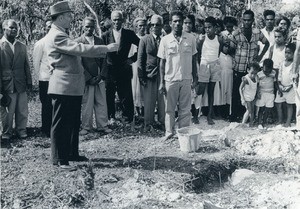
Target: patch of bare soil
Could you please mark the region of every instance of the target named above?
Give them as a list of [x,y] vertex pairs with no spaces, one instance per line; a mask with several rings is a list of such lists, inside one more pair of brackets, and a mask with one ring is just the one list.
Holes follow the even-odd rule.
[[216,120],[216,125],[208,126],[205,117],[200,117],[200,124],[196,127],[202,130],[199,148],[196,152],[186,153],[180,151],[178,139],[166,142],[162,141],[163,132],[153,130],[144,134],[139,126],[134,130],[122,123],[115,125],[112,133],[105,135],[94,132],[80,138],[80,153],[88,157],[91,161],[82,163],[73,163],[78,166],[78,170],[73,172],[62,171],[51,165],[50,156],[50,139],[41,136],[37,127],[40,127],[40,105],[36,97],[32,96],[30,104],[29,129],[29,137],[25,140],[20,140],[16,138],[9,142],[1,142],[1,208],[114,208],[119,209],[178,208],[268,208],[272,209],[281,208],[300,208],[300,182],[299,169],[300,137],[296,131],[287,129],[270,127],[266,130],[259,130],[220,120]]

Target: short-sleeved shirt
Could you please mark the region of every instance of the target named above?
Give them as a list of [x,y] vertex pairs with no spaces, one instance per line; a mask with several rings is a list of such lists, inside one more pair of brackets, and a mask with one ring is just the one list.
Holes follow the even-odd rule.
[[197,53],[196,44],[196,39],[194,35],[188,33],[182,32],[180,42],[178,42],[172,33],[167,35],[162,38],[160,43],[157,56],[162,59],[166,60],[165,72],[164,81],[179,81],[187,79],[192,79],[192,57]]
[[276,73],[273,69],[272,72],[267,76],[265,75],[263,71],[258,72],[257,74],[259,87],[259,91],[262,93],[274,93],[274,83],[276,80]]
[[252,29],[252,34],[250,42],[249,43],[247,39],[243,34],[241,29],[235,30],[231,36],[230,37],[231,41],[230,42],[231,47],[235,48],[236,50],[234,58],[234,70],[239,72],[243,72],[245,73],[250,64],[257,61],[258,54],[259,48],[258,41],[261,41],[262,43],[266,43],[267,39],[259,29],[255,28]]

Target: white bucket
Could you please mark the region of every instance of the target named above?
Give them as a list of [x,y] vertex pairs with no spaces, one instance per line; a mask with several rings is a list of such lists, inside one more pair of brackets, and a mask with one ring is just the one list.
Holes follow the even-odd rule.
[[180,147],[180,150],[184,152],[192,152],[197,150],[199,145],[200,135],[201,131],[197,128],[193,127],[184,127],[177,130],[179,143]]

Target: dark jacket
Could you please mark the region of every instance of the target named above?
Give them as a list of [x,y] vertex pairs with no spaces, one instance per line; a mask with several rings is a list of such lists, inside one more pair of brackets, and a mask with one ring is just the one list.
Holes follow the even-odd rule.
[[[100,75],[104,81],[107,76],[107,69],[104,65],[104,63],[105,63],[103,58],[98,58],[82,57],[82,64],[85,70],[84,73],[86,82],[92,78]],[[82,36],[74,40],[78,42],[78,43],[89,44],[89,43],[85,37],[85,35],[82,35]],[[104,45],[104,43],[102,39],[96,36],[94,36],[94,45]],[[100,73],[99,71],[100,68]]]
[[139,45],[138,52],[138,58],[137,62],[138,68],[138,74],[139,78],[145,79],[149,79],[156,78],[156,77],[159,73],[159,59],[157,56],[158,46],[154,37],[151,33],[141,38]]
[[[133,31],[126,29],[123,28],[121,31],[120,43],[119,50],[116,52],[111,52],[107,53],[107,63],[108,65],[112,65],[121,66],[127,63],[128,55],[132,44],[136,45],[137,47],[139,44],[139,39],[138,37]],[[102,35],[102,39],[103,39],[105,45],[107,45],[111,43],[115,43],[115,41],[112,30],[110,30]],[[134,57],[130,57],[134,63],[137,59],[136,55]]]
[[15,45],[15,49],[14,54],[8,43],[4,41],[0,41],[0,60],[1,80],[0,84],[2,83],[1,87],[3,93],[12,93],[16,92],[21,93],[26,91],[28,85],[32,85],[32,80],[27,52],[26,46],[22,42],[16,41]]

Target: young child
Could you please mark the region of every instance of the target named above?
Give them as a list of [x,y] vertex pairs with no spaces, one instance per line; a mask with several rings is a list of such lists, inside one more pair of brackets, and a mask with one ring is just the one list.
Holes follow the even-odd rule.
[[274,101],[275,97],[274,92],[274,83],[277,87],[276,77],[276,73],[274,69],[273,68],[273,61],[270,59],[265,59],[263,63],[263,70],[257,73],[258,81],[258,91],[257,95],[256,106],[259,107],[258,117],[258,121],[259,125],[258,128],[261,129],[263,128],[266,122],[266,120],[271,111],[274,106]]
[[251,127],[253,126],[254,118],[254,113],[255,97],[257,93],[257,83],[258,85],[257,78],[257,74],[260,70],[260,67],[258,63],[253,63],[248,71],[248,74],[242,77],[242,81],[239,90],[241,96],[241,100],[242,104],[246,107],[246,111],[243,117],[242,124],[246,123],[250,115],[250,121],[249,126]]
[[233,80],[233,60],[231,55],[229,55],[229,46],[228,42],[225,42],[222,48],[223,48],[221,53],[220,54],[219,58],[221,69],[221,79],[220,83],[221,89],[221,105],[220,109],[221,115],[224,118],[228,118],[231,113],[230,111],[231,109],[232,90]]
[[279,89],[278,89],[275,101],[277,110],[278,117],[278,121],[281,125],[283,122],[283,116],[282,105],[285,101],[286,102],[287,110],[287,118],[285,123],[285,127],[289,127],[291,125],[291,121],[293,112],[293,104],[295,104],[295,92],[293,88],[293,69],[292,71],[294,53],[297,46],[293,43],[288,43],[290,44],[286,45],[285,52],[285,61],[280,64],[278,78]]

